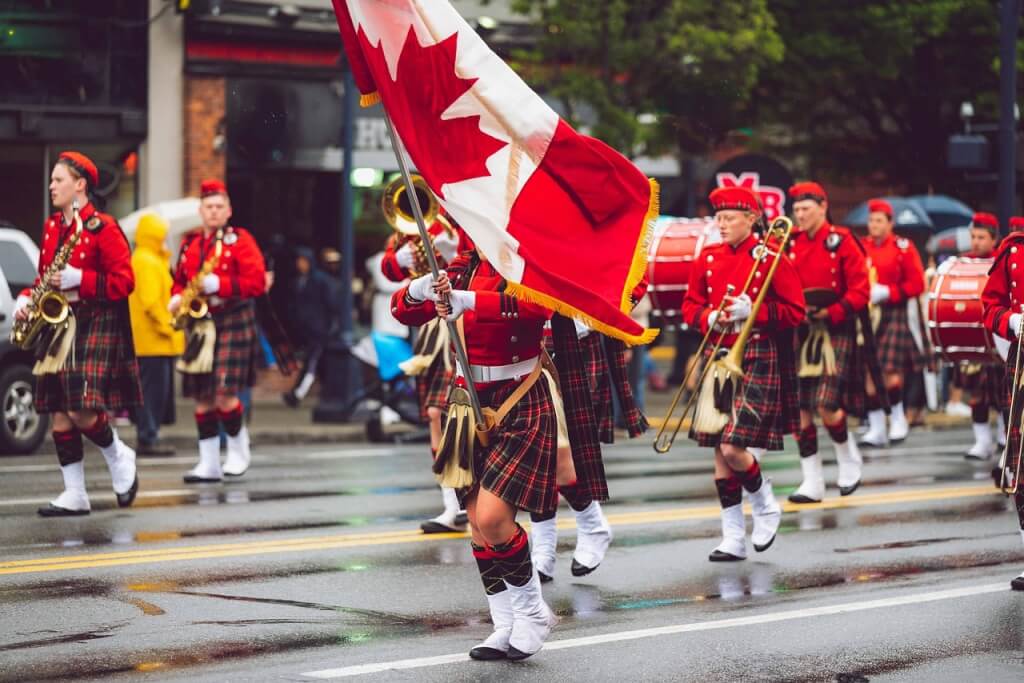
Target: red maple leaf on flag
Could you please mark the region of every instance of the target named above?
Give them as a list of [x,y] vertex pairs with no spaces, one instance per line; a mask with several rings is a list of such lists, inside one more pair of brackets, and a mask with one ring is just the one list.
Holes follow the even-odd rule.
[[[458,33],[434,45],[424,47],[419,44],[414,31],[410,26],[397,65],[397,80],[377,77],[377,84],[382,100],[414,163],[433,189],[440,194],[441,185],[487,176],[486,159],[508,144],[482,131],[479,126],[480,116],[474,115],[445,120],[441,116],[452,104],[469,90],[477,80],[459,77],[454,70]],[[387,68],[383,48],[371,46],[361,27],[358,34],[367,62],[377,62],[376,74],[387,74]]]

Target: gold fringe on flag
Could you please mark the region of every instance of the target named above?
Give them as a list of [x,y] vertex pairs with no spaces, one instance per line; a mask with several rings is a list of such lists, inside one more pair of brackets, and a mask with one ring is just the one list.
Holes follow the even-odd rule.
[[381,102],[381,94],[377,91],[361,95],[359,103],[361,108],[369,108]]

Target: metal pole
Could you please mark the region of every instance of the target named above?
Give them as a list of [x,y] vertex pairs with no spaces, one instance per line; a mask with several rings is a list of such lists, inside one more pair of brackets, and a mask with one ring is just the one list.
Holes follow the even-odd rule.
[[1020,9],[1020,0],[1002,0],[1000,6],[1000,95],[999,146],[998,209],[1000,222],[1004,229],[1009,230],[1009,217],[1014,214],[1016,203],[1016,128],[1015,114],[1016,94],[1016,47]]
[[[354,136],[354,122],[358,104],[357,100],[358,92],[351,69],[345,69],[343,106],[344,118],[342,134],[344,142],[342,163],[341,202],[341,218],[340,249],[342,257],[341,268],[341,282],[346,284],[340,301],[341,331],[342,342],[345,349],[351,348],[354,343],[353,314],[353,297],[351,287],[355,274],[354,213],[354,196],[351,180],[353,170]],[[351,356],[346,354],[341,375],[341,401],[347,405],[353,394],[353,377]]]
[[[439,278],[440,272],[433,249],[429,247],[431,242],[406,160],[404,148],[385,109],[385,119],[389,135],[393,148],[404,182],[406,193],[410,200],[410,205],[416,220],[421,239],[424,245],[429,245],[424,250],[434,278]],[[457,359],[464,372],[467,391],[470,397],[476,420],[480,424],[485,424],[479,399],[472,378],[469,374],[469,365],[467,353],[464,347],[455,322],[448,320],[447,324],[449,331],[449,336],[455,348]]]

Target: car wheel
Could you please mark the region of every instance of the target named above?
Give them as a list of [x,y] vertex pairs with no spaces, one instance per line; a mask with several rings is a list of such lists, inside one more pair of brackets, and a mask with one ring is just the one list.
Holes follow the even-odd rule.
[[15,365],[0,372],[0,453],[28,454],[34,452],[44,440],[49,427],[49,416],[37,413],[34,406],[34,378],[29,368],[21,365]]

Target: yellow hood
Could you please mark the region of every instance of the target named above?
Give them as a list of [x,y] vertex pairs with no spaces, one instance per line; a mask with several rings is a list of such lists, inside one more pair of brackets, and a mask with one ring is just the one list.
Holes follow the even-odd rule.
[[149,250],[160,254],[165,251],[164,241],[168,232],[168,223],[157,214],[147,213],[140,218],[136,231],[135,240],[137,248]]

